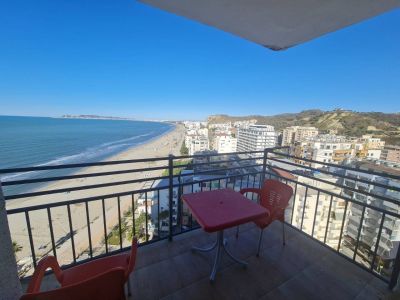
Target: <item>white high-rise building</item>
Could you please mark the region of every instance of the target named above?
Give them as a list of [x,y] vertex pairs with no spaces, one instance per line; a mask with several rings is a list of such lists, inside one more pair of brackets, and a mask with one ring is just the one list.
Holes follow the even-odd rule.
[[[376,183],[396,188],[400,188],[400,182],[397,180],[383,177],[367,173],[371,170],[385,174],[399,175],[400,171],[395,169],[367,162],[354,163],[365,172],[359,172],[352,170],[346,170],[346,175],[355,179],[344,179],[344,186],[361,191],[361,192],[343,188],[343,196],[347,197],[366,204],[388,211],[395,213],[399,213],[400,209],[398,204],[367,195],[362,192],[380,195],[393,200],[395,203],[400,197],[400,192],[382,187],[373,184]],[[381,220],[383,214],[372,208],[367,207],[364,212],[364,216],[361,220],[363,213],[363,206],[354,203],[350,203],[349,208],[350,212],[349,216],[348,225],[345,232],[346,239],[350,244],[355,245],[358,237],[358,233],[361,227],[359,240],[362,245],[358,250],[365,256],[371,255],[374,252]],[[380,258],[384,268],[390,269],[394,262],[397,250],[400,245],[400,220],[386,213],[377,250],[377,254]],[[362,179],[371,183],[359,182],[357,179]],[[362,219],[362,225],[359,224]]]
[[[301,227],[303,231],[313,236],[320,241],[325,241],[326,244],[333,248],[337,247],[340,238],[343,216],[345,212],[345,200],[323,193],[319,193],[313,189],[305,189],[305,187],[299,184],[296,191],[293,210],[293,219],[292,224],[299,228]],[[335,183],[337,179],[323,174],[319,174],[316,179],[312,179],[301,176],[298,177],[298,181],[335,194],[340,194],[341,189],[330,184],[319,181],[321,179],[334,183]],[[329,203],[332,199],[332,204]]]
[[277,134],[275,131],[273,126],[267,125],[252,125],[245,127],[240,127],[238,130],[237,151],[261,151],[267,148],[275,147],[277,143]]

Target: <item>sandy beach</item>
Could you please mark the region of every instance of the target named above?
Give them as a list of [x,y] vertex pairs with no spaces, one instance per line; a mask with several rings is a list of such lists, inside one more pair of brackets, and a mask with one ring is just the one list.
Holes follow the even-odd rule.
[[[89,209],[90,230],[93,250],[105,252],[103,243],[104,237],[104,229],[102,205],[102,195],[138,190],[152,183],[150,181],[144,182],[54,194],[6,201],[7,209],[78,199],[89,197],[99,196],[99,200],[88,203]],[[177,125],[173,130],[162,136],[142,145],[137,146],[109,158],[108,160],[125,160],[168,156],[170,154],[179,155],[179,151],[184,138],[185,131],[183,126]],[[51,208],[51,216],[58,258],[59,262],[63,264],[73,262],[68,217],[67,206]],[[151,171],[86,178],[54,182],[42,187],[38,190],[49,190],[119,181],[132,180],[152,177],[161,175],[162,170]],[[30,219],[36,256],[40,257],[52,252],[48,215],[46,209],[30,212]],[[73,225],[75,247],[77,256],[87,249],[89,245],[86,210],[84,203],[70,205]],[[24,261],[30,254],[30,249],[25,216],[24,214],[9,215],[10,228],[13,240],[23,247],[17,254],[17,259]],[[149,163],[140,163],[90,167],[81,169],[75,174],[102,172],[133,169],[149,167],[166,166],[168,161],[158,161]],[[108,233],[118,222],[118,198],[105,198],[106,218],[106,226]],[[132,195],[120,197],[121,213],[131,209]],[[124,241],[124,246],[128,245],[129,241]]]

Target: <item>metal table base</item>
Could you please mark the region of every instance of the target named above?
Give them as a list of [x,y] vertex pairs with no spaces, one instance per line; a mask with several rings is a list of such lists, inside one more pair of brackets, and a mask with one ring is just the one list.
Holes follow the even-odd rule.
[[227,242],[225,238],[224,240],[223,233],[223,231],[219,231],[217,234],[217,238],[214,244],[210,246],[205,248],[193,247],[192,248],[193,251],[206,252],[213,251],[216,247],[217,249],[212,270],[210,276],[210,281],[213,282],[215,281],[215,277],[220,263],[221,255],[222,251],[223,251],[234,261],[240,264],[244,267],[247,267],[247,263],[235,257],[230,253],[226,247]]

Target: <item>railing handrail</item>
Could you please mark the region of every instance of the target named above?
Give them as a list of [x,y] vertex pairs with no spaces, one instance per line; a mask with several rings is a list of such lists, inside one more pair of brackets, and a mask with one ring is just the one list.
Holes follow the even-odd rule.
[[370,170],[363,170],[359,168],[356,168],[343,165],[329,163],[305,158],[303,158],[287,154],[282,153],[278,153],[273,149],[272,149],[268,152],[278,155],[299,160],[317,164],[336,168],[340,168],[346,170],[362,173],[366,174],[370,174],[385,178],[389,178],[393,179],[400,180],[400,176],[399,175],[389,174],[377,172]]

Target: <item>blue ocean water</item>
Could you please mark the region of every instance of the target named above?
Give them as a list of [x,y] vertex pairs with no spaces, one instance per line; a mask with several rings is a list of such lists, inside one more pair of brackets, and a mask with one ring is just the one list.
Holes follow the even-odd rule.
[[[8,168],[76,163],[100,161],[127,149],[149,141],[169,131],[173,128],[172,124],[156,122],[116,120],[70,119],[55,118],[0,116],[0,169]],[[31,174],[27,173],[0,175],[1,181],[30,178]]]

